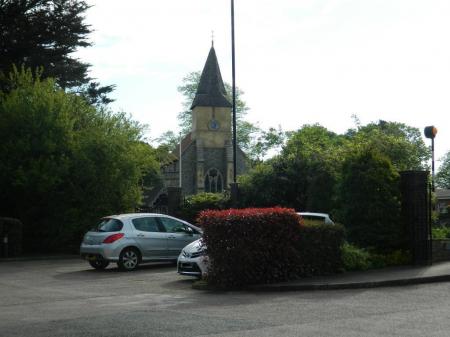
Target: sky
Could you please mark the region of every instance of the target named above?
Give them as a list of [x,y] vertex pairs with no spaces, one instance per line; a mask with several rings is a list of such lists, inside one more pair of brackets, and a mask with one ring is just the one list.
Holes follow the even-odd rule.
[[[423,130],[426,125],[436,125],[438,132],[435,141],[436,159],[450,150],[450,19],[450,0],[235,0],[236,68],[236,85],[246,93],[242,97],[250,108],[246,120],[265,128],[281,126],[284,131],[299,129],[304,124],[318,123],[337,133],[342,133],[356,125],[351,115],[356,115],[363,125],[380,119],[405,123]],[[150,141],[168,130],[178,132],[177,114],[181,111],[183,98],[177,88],[188,73],[202,70],[211,45],[212,31],[214,32],[214,44],[223,79],[231,84],[231,35],[230,0],[130,0],[86,0],[92,7],[87,11],[86,22],[92,26],[91,42],[95,45],[77,52],[77,57],[92,64],[91,75],[104,85],[115,84],[113,109],[130,113],[135,120],[148,125],[146,136]]]

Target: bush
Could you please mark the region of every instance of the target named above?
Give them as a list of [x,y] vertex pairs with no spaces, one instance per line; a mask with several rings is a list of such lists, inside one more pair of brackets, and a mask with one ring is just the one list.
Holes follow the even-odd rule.
[[269,283],[293,279],[299,277],[301,262],[297,247],[300,236],[301,219],[292,209],[280,208],[270,208],[260,209],[252,208],[239,210],[205,211],[201,212],[198,219],[198,224],[204,228],[203,238],[207,247],[211,263],[208,275],[208,281],[217,286],[227,288],[260,283]]
[[450,238],[450,227],[432,227],[432,239],[436,239],[439,240],[446,239]]
[[124,113],[114,113],[104,108],[87,105],[85,100],[73,94],[64,92],[51,80],[42,81],[38,78],[34,78],[30,71],[11,74],[13,89],[7,93],[0,92],[0,214],[21,220],[24,225],[23,247],[29,252],[66,251],[72,247],[77,251],[83,234],[90,226],[102,216],[132,211],[140,203],[141,187],[151,186],[159,170],[152,148],[141,141],[143,128]]
[[380,252],[388,252],[406,247],[407,243],[406,229],[401,225],[400,216],[400,199],[399,176],[389,159],[373,151],[368,151],[356,155],[347,159],[344,164],[342,178],[339,190],[339,198],[341,205],[339,214],[341,222],[345,223],[349,241],[363,247],[372,247]]
[[409,251],[403,250],[396,250],[386,254],[382,254],[360,248],[348,243],[344,243],[341,248],[342,254],[343,266],[346,271],[358,271],[370,269],[382,268],[390,266],[403,265],[411,264],[411,255]]
[[365,250],[353,245],[345,242],[342,246],[341,251],[342,256],[343,266],[346,271],[366,270],[371,268],[370,253]]
[[299,241],[298,239],[297,248],[300,254],[301,276],[324,275],[342,271],[343,267],[341,252],[341,247],[344,242],[344,230],[343,226],[337,224],[333,225],[320,223],[318,224],[315,223],[311,224],[306,223],[306,225],[301,227]]
[[0,256],[3,256],[4,252],[3,240],[6,235],[8,238],[8,256],[10,257],[15,256],[19,256],[22,251],[22,230],[23,226],[19,219],[0,217]]
[[221,210],[229,208],[231,203],[229,194],[223,193],[199,193],[201,194],[192,195],[186,198],[184,204],[181,209],[179,216],[187,221],[191,222],[195,222],[200,212],[204,210]]

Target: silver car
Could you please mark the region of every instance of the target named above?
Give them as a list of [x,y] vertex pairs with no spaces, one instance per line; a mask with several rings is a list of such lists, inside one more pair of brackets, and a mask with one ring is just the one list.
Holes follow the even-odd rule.
[[329,215],[330,214],[323,213],[303,212],[297,212],[304,220],[315,221],[320,222],[326,224],[334,224]]
[[99,224],[85,234],[80,247],[80,254],[94,269],[104,269],[112,262],[116,262],[121,270],[134,270],[142,262],[167,261],[176,262],[181,251],[185,246],[201,237],[201,229],[182,220],[167,215],[147,213],[114,215],[103,218]]

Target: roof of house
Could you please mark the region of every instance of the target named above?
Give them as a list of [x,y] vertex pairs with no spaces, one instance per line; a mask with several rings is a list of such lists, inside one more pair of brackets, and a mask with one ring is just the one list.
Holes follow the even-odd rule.
[[215,51],[213,45],[210,50],[204,67],[201,75],[200,80],[195,97],[191,106],[192,109],[197,106],[228,107],[232,107],[232,105],[228,99],[224,84],[221,75],[220,70]]
[[436,195],[437,199],[450,199],[450,189],[436,189]]

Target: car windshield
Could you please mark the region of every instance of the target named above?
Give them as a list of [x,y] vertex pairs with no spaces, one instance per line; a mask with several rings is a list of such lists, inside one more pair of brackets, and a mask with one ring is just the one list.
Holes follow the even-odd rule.
[[109,218],[103,218],[100,223],[93,228],[92,231],[103,232],[115,232],[119,231],[123,228],[123,224],[120,220]]

